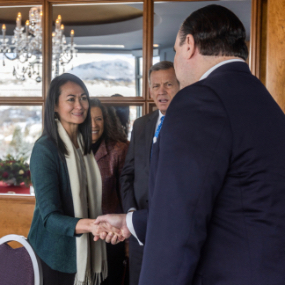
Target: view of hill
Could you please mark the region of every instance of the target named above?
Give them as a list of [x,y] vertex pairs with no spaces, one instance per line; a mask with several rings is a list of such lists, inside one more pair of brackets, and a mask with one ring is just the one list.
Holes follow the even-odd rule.
[[114,61],[97,61],[79,65],[75,67],[71,70],[67,71],[68,72],[78,76],[83,80],[106,80],[110,82],[113,81],[117,81],[121,82],[130,83],[134,82],[135,76],[135,71],[133,66],[129,62],[122,60],[118,59]]

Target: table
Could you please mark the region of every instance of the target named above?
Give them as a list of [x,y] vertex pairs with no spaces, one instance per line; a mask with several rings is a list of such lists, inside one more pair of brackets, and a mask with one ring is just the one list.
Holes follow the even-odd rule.
[[30,187],[26,187],[23,182],[21,184],[16,186],[14,185],[7,185],[5,182],[1,181],[0,182],[0,193],[9,194],[30,194]]

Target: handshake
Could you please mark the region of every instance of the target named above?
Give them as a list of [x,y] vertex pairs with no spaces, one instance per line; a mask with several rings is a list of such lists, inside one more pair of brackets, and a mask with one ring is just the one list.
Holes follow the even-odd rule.
[[100,239],[104,240],[108,243],[116,244],[122,241],[123,241],[131,236],[131,234],[127,226],[126,219],[126,214],[109,214],[101,216],[100,216],[95,220],[94,225],[92,231],[93,236],[94,234],[94,241],[96,241]]

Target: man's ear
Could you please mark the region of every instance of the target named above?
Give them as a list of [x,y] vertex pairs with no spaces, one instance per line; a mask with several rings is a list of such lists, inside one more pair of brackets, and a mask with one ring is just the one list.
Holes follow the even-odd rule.
[[188,59],[192,58],[195,53],[195,48],[196,48],[194,39],[193,35],[189,34],[186,36],[185,43],[186,53],[187,59]]

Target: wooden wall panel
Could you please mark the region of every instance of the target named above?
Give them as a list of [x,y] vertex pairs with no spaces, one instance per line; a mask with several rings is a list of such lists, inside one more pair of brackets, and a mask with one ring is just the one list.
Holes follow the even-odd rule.
[[260,45],[260,57],[259,62],[260,60],[259,67],[260,67],[259,72],[259,78],[264,85],[266,85],[266,62],[267,42],[267,0],[262,0],[261,7],[261,29],[260,34],[261,38]]
[[263,0],[252,0],[251,15],[251,24],[250,37],[249,56],[248,61],[252,74],[259,78],[259,74],[260,52],[260,41],[261,19],[261,1]]
[[266,59],[267,57],[266,66],[266,86],[269,91],[282,109],[285,113],[285,46],[285,0],[268,0],[268,8],[267,33],[267,48]]
[[31,225],[35,204],[35,196],[3,195],[0,195],[0,237],[10,234],[15,234],[22,235],[27,237]]

